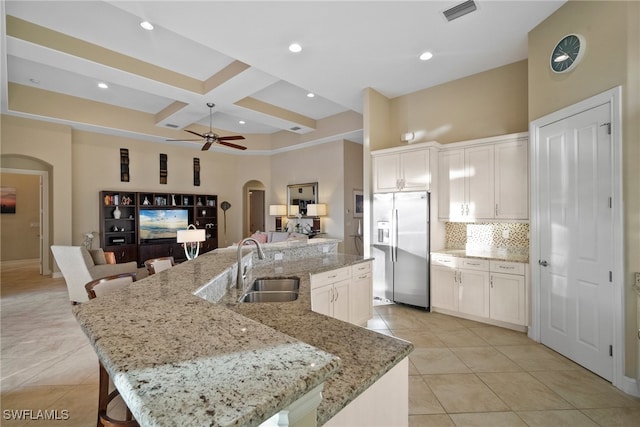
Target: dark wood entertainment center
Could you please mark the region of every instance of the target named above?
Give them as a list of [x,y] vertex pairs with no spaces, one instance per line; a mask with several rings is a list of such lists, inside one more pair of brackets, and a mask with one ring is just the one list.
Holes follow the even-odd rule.
[[200,254],[218,248],[218,208],[217,195],[155,192],[100,191],[100,244],[105,252],[114,252],[117,263],[135,261],[141,267],[146,259],[168,256],[173,256],[176,261],[187,260],[181,244],[176,243],[176,238],[145,239],[141,236],[140,227],[140,220],[141,210],[152,214],[156,211],[186,211],[188,223],[206,231],[206,241],[200,243]]

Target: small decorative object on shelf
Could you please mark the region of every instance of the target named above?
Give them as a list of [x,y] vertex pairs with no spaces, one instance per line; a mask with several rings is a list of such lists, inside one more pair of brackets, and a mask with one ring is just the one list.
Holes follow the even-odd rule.
[[118,206],[117,205],[113,213],[113,217],[116,219],[120,219],[121,217],[121,212]]
[[197,206],[201,206],[203,205],[200,197],[198,197],[197,200]]
[[145,197],[143,203],[143,205],[150,205],[150,202],[146,196]]

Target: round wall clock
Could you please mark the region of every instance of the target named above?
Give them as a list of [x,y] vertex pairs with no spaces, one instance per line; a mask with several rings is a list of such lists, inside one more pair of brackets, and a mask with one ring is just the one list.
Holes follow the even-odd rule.
[[584,38],[578,34],[569,34],[561,39],[556,45],[553,50],[550,59],[550,66],[552,70],[557,73],[564,73],[573,70],[582,58],[586,47]]

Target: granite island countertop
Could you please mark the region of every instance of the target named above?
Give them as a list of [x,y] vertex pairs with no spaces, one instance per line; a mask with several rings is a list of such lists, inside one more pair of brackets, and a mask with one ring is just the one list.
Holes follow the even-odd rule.
[[194,425],[257,425],[295,401],[320,384],[324,383],[323,399],[318,410],[319,426],[324,423],[410,353],[414,347],[409,343],[315,313],[310,310],[309,274],[350,265],[364,261],[362,257],[334,254],[283,262],[256,263],[251,272],[253,278],[278,275],[296,275],[301,278],[300,297],[291,303],[237,304],[240,292],[233,287],[217,299],[193,295],[217,283],[232,285],[236,263],[236,251],[223,251],[218,253],[209,253],[139,281],[125,289],[74,307],[77,319],[94,346],[95,350],[141,426]]
[[502,248],[469,248],[465,249],[455,248],[443,248],[445,249],[433,250],[430,252],[433,254],[442,254],[457,257],[474,258],[492,260],[525,263],[529,263],[529,256],[528,249],[516,248],[518,249]]

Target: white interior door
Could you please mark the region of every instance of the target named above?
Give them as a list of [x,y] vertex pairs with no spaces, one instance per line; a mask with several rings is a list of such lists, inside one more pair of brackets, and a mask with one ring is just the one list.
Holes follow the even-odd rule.
[[611,354],[613,339],[613,247],[611,198],[613,193],[610,104],[604,104],[540,128],[538,160],[539,176],[539,252],[540,308],[540,334],[541,342],[605,378],[611,381],[613,376],[613,361]]

